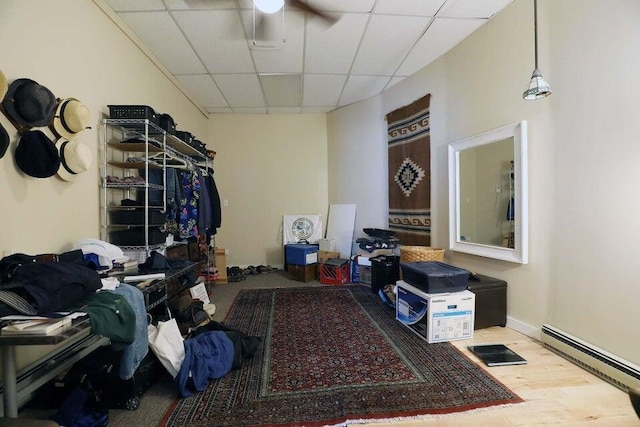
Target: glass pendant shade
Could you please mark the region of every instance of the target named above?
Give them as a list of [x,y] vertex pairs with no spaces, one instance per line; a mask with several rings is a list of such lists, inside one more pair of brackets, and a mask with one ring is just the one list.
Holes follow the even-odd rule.
[[534,100],[546,97],[552,94],[549,84],[543,78],[540,71],[536,68],[533,72],[528,89],[523,93],[523,98],[526,100]]
[[284,5],[284,0],[254,0],[255,5],[261,12],[266,13],[274,13],[280,10]]

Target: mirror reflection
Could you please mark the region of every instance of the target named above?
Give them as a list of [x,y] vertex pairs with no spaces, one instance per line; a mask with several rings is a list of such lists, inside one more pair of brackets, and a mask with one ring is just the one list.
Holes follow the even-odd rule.
[[514,218],[514,140],[513,137],[462,151],[459,156],[460,174],[460,240],[502,247],[514,248]]
[[525,120],[454,142],[449,145],[449,248],[453,251],[466,253],[523,264],[528,263],[527,125]]

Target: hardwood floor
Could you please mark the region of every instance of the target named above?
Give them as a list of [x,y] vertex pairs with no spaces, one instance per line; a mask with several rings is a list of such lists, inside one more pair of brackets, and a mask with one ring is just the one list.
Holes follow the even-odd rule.
[[[453,342],[453,344],[523,399],[523,403],[483,409],[470,412],[433,417],[417,420],[387,423],[370,423],[365,425],[378,427],[389,426],[413,427],[418,426],[492,426],[536,426],[543,425],[566,426],[600,426],[615,427],[640,426],[640,422],[633,409],[627,394],[585,370],[546,349],[539,342],[509,328],[493,327],[475,331],[473,339]],[[466,349],[469,344],[503,343],[529,361],[526,365],[519,365],[499,367],[486,367]]]
[[[434,426],[452,427],[469,426],[497,427],[550,425],[557,426],[580,426],[627,427],[640,426],[640,422],[633,409],[627,394],[585,370],[546,349],[538,342],[510,328],[493,327],[474,331],[474,339],[452,342],[468,357],[521,397],[525,402],[509,406],[495,407],[462,413],[427,417],[423,419],[389,423],[367,423],[368,427],[399,426],[403,427]],[[156,426],[176,396],[175,386],[170,379],[163,378],[142,397],[141,405],[136,411],[110,410],[110,426]],[[317,286],[321,284],[317,281],[306,284],[289,280],[281,273],[246,277],[246,281],[216,286],[212,291],[212,299],[218,307],[214,319],[224,321],[227,312],[240,289],[291,286]],[[529,361],[525,365],[486,368],[465,347],[473,343],[503,343]],[[21,412],[20,417],[46,418],[49,414],[35,413],[26,410]]]

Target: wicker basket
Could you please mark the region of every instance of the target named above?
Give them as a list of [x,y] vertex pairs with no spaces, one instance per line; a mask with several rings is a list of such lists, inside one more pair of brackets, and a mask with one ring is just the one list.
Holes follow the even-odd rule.
[[400,246],[400,262],[408,262],[431,261],[438,261],[443,262],[445,250],[443,249],[424,246]]

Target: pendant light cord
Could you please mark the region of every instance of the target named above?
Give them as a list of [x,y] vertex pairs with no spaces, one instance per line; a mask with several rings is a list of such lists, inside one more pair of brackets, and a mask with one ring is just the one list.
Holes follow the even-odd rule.
[[537,0],[534,0],[534,35],[535,57],[535,69],[538,69],[538,46],[537,25]]

